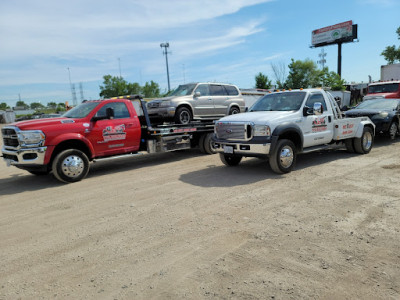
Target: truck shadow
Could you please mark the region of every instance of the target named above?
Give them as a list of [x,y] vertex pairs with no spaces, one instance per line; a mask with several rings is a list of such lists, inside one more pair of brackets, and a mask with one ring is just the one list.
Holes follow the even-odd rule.
[[[357,154],[350,154],[343,150],[333,150],[299,155],[297,161],[293,174],[277,175],[271,170],[267,161],[263,161],[256,158],[247,159],[236,167],[227,167],[218,160],[218,164],[210,165],[200,170],[179,176],[181,181],[197,186],[210,187],[225,187],[249,184],[267,179],[282,180],[287,176],[292,176],[298,170],[318,165],[322,165],[338,159],[348,159],[359,155]],[[204,155],[194,148],[190,150],[156,154],[148,154],[92,163],[88,178],[94,178],[118,172],[139,169],[179,161],[184,161],[196,157]],[[0,195],[8,195],[31,191],[57,188],[66,185],[58,181],[51,174],[44,176],[34,176],[23,170],[16,169],[14,173],[7,177],[0,179]],[[400,143],[400,139],[392,141],[385,137],[378,136],[375,141],[374,149],[387,146],[396,143]]]
[[[180,175],[180,181],[196,186],[207,187],[227,187],[250,184],[259,181],[268,180],[283,180],[290,176],[296,176],[296,171],[319,165],[323,166],[325,164],[340,159],[350,159],[358,156],[361,154],[349,153],[342,148],[337,150],[327,150],[299,155],[294,169],[292,173],[279,175],[274,173],[267,162],[256,158],[247,159],[241,162],[238,166],[232,167],[227,167],[221,163],[217,166],[211,164],[204,169]],[[400,141],[400,139],[392,141],[385,137],[378,136],[375,141],[374,148],[384,147]]]
[[[152,166],[164,164],[176,161],[185,160],[195,157],[204,155],[196,149],[191,149],[191,150],[171,152],[167,153],[137,155],[129,157],[123,157],[111,160],[105,160],[93,163],[91,163],[89,173],[87,178],[94,178],[111,174],[117,172],[126,171],[144,168]],[[9,176],[4,178],[0,178],[0,195],[8,195],[20,193],[28,191],[33,191],[56,188],[59,187],[67,185],[55,179],[52,174],[40,176],[36,176],[31,174],[26,171],[13,167],[15,171]]]

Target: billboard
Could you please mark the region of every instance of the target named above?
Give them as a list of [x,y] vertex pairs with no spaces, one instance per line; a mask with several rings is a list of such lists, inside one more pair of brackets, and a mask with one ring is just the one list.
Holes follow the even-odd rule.
[[341,42],[351,42],[355,39],[357,39],[357,25],[353,25],[353,21],[344,22],[330,26],[322,28],[312,31],[312,47],[317,47],[326,45],[335,44]]

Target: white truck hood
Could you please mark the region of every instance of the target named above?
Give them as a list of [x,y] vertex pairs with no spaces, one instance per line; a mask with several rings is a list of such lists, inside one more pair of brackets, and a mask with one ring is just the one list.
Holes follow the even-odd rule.
[[284,119],[285,121],[290,120],[290,116],[294,117],[298,116],[298,111],[263,111],[261,112],[250,112],[238,114],[230,115],[222,118],[218,121],[227,122],[252,122],[255,124],[270,124],[280,120],[280,119]]

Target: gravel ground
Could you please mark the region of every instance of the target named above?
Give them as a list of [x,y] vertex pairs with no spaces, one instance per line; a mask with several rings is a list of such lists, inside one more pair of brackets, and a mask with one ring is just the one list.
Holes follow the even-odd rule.
[[400,299],[400,139],[394,142],[379,137],[371,153],[366,155],[349,154],[342,150],[300,155],[294,172],[281,176],[275,175],[264,160],[246,158],[238,167],[225,167],[216,155],[202,155],[196,150],[162,154],[146,155],[94,163],[86,180],[72,184],[61,184],[51,176],[35,176],[0,162],[0,299],[300,299]]

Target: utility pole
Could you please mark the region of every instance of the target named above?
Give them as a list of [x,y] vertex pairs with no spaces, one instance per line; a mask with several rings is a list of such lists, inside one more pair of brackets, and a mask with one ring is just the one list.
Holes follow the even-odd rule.
[[118,57],[119,69],[120,78],[122,78],[121,71],[120,57],[119,59]]
[[165,55],[166,59],[167,78],[168,82],[168,92],[170,92],[170,81],[169,76],[168,59],[168,52],[167,48],[169,47],[169,43],[167,42],[165,43],[161,43],[160,46],[162,48],[164,48],[163,53]]
[[76,95],[75,86],[76,85],[72,84],[70,72],[70,68],[68,66],[69,79],[71,89],[73,104],[73,106],[76,106],[77,104],[77,99]]
[[83,88],[82,82],[80,82],[79,85],[80,90],[81,102],[82,103],[84,99]]

